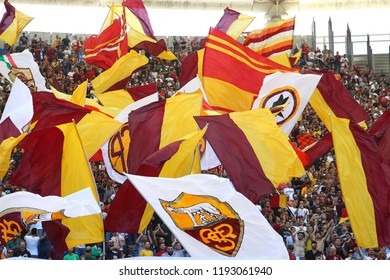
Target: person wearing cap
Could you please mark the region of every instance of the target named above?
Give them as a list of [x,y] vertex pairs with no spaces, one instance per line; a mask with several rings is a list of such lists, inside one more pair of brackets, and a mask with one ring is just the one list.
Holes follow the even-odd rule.
[[351,249],[349,249],[347,253],[348,253],[347,258],[346,256],[345,260],[354,260],[354,251]]
[[324,254],[321,251],[317,250],[317,243],[316,241],[312,241],[311,246],[312,244],[312,249],[307,251],[306,250],[305,256],[305,260],[314,260],[317,258],[315,257],[318,252],[322,254]]

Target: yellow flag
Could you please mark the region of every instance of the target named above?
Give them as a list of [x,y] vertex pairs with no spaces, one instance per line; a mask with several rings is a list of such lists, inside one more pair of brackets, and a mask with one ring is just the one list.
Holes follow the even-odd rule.
[[[63,145],[61,179],[61,196],[63,197],[81,190],[87,187],[91,188],[91,190],[97,202],[99,201],[94,179],[88,161],[84,152],[83,146],[74,123],[69,123],[57,126],[63,132],[64,138]],[[100,214],[93,214],[95,215],[65,219],[61,222],[71,230],[70,231],[65,240],[69,249],[78,245],[93,243],[104,241],[104,232],[102,219]]]
[[103,145],[122,125],[122,123],[114,119],[103,114],[98,112],[93,111],[90,113],[85,115],[77,124],[77,129],[79,130],[80,136],[86,152],[88,159],[92,157]]
[[[16,10],[9,2],[5,2],[4,4],[7,10],[3,17],[1,29],[0,33],[0,39],[4,41],[11,46],[14,45],[19,35],[24,28],[33,18],[23,13]],[[14,16],[13,18],[12,12],[14,12]]]
[[10,162],[11,156],[13,149],[17,146],[19,142],[23,140],[27,133],[23,133],[16,138],[12,137],[8,138],[4,140],[3,141],[0,146],[0,179],[4,178],[10,166]]
[[106,92],[103,94],[96,94],[96,96],[100,102],[101,103],[105,106],[118,108],[123,109],[127,107],[129,105],[135,102],[127,90],[123,89],[119,89],[121,90],[109,91],[111,92]]
[[147,64],[150,60],[145,56],[140,54],[133,50],[130,51],[130,52],[123,56],[118,60],[114,64],[114,65],[99,75],[93,80],[91,82],[94,89],[95,94],[100,94],[106,91],[111,87],[117,83],[129,77],[136,69]]
[[87,89],[88,81],[86,80],[75,89],[71,97],[70,102],[71,102],[80,106],[83,107],[85,106],[86,95]]

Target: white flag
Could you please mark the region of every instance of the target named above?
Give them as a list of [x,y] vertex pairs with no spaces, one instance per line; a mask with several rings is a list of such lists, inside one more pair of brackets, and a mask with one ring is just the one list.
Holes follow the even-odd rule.
[[174,179],[170,178],[164,178],[148,177],[125,174],[177,238],[192,257],[205,258],[227,258],[232,257],[270,260],[279,259],[290,259],[282,238],[270,225],[256,206],[241,194],[235,191],[234,187],[228,179],[218,177],[214,175],[202,174],[190,175]]
[[259,94],[252,107],[252,109],[260,108],[285,107],[274,117],[279,127],[288,135],[289,135],[297,122],[317,86],[318,83],[322,75],[290,73],[285,73],[277,72],[265,77],[264,81]]
[[33,99],[30,91],[28,87],[20,80],[16,78],[12,88],[3,113],[1,117],[0,124],[0,129],[2,124],[8,117],[18,130],[19,130],[20,134],[26,132],[30,124],[31,120],[33,116]]
[[53,196],[47,196],[43,197],[37,194],[25,191],[21,191],[6,195],[0,198],[0,216],[4,215],[11,212],[28,212],[33,213],[33,217],[30,217],[30,220],[38,221],[39,220],[44,221],[58,219],[74,218],[77,217],[101,213],[101,209],[96,201],[90,188],[86,188],[65,197]]
[[37,63],[36,63],[32,54],[27,48],[24,52],[2,55],[0,55],[0,72],[5,78],[11,82],[13,82],[15,77],[17,77],[22,80],[22,82],[26,84],[31,91],[31,92],[44,91],[50,91],[46,86],[46,81],[40,71]]
[[129,105],[120,112],[115,118],[117,120],[123,123],[122,127],[101,147],[102,155],[107,172],[110,178],[115,181],[122,184],[127,179],[122,172],[128,172],[127,165],[127,156],[129,151],[130,139],[130,133],[128,129],[128,115],[130,112],[142,107],[153,102],[158,101],[158,91],[133,103]]

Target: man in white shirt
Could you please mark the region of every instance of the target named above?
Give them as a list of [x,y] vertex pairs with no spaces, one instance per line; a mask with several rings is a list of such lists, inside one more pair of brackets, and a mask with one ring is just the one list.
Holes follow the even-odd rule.
[[32,228],[31,231],[24,236],[24,239],[26,243],[26,247],[29,252],[31,253],[31,257],[36,258],[38,258],[38,246],[40,239],[37,232],[37,228]]

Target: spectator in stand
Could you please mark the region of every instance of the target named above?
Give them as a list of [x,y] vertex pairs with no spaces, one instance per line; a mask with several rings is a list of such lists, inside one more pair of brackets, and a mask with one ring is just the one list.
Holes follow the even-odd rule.
[[38,235],[37,228],[32,228],[24,237],[24,239],[26,243],[27,250],[31,253],[31,257],[36,258],[38,258],[38,248],[39,242],[41,238]]
[[143,249],[140,251],[139,256],[154,256],[154,252],[151,249],[151,243],[147,241],[146,241],[144,245],[144,249]]
[[172,244],[168,244],[166,247],[166,252],[165,252],[160,256],[163,257],[180,257],[180,256],[174,249]]
[[311,246],[312,244],[312,249],[307,251],[306,250],[305,256],[305,260],[315,260],[316,258],[316,254],[319,253],[323,254],[323,253],[317,250],[317,243],[316,241],[312,241]]
[[303,260],[305,256],[306,245],[308,237],[308,235],[301,231],[296,234],[292,235],[292,239],[294,243],[295,257],[296,255],[297,260]]
[[67,255],[66,253],[64,257],[63,256],[63,260],[80,260],[79,254],[78,256],[75,252],[74,254],[74,248],[70,248],[67,251]]
[[30,258],[31,257],[31,253],[27,250],[26,246],[26,242],[24,240],[22,241],[21,241],[18,248],[14,250],[14,256],[17,257],[26,257]]
[[329,249],[329,252],[326,257],[326,260],[342,260],[342,257],[341,256],[337,254],[336,249],[336,247],[332,245]]

